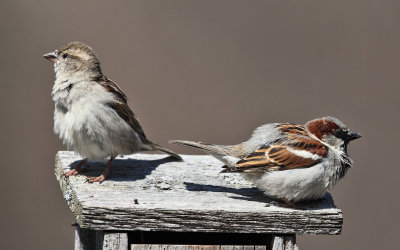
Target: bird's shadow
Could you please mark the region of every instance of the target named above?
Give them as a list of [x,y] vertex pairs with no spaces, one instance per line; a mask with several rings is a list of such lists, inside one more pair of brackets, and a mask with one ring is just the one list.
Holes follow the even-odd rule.
[[[154,171],[158,166],[166,163],[180,161],[173,157],[169,156],[161,159],[153,160],[141,160],[126,158],[128,159],[116,159],[112,162],[111,171],[111,175],[107,177],[107,180],[117,181],[121,182],[126,181],[134,181],[144,179]],[[100,175],[104,170],[108,162],[99,162],[89,161],[82,167],[83,171],[78,174],[88,177],[95,177]],[[69,165],[70,169],[74,169],[78,165],[81,160],[78,160],[73,162]]]
[[[227,193],[236,194],[228,197],[231,198],[241,200],[254,201],[263,203],[267,206],[274,205],[285,207],[281,200],[268,196],[258,189],[254,187],[250,188],[236,188],[204,184],[200,184],[188,182],[184,182],[187,190],[196,192],[201,191]],[[335,207],[331,195],[326,192],[325,196],[318,200],[312,201],[302,202],[296,203],[297,209],[306,210],[317,210],[330,208]]]
[[204,191],[209,192],[228,193],[235,194],[235,196],[230,196],[231,198],[245,200],[254,201],[258,201],[263,200],[264,202],[266,198],[270,200],[272,200],[266,196],[258,189],[254,187],[250,188],[237,188],[221,186],[218,186],[206,184],[201,184],[188,182],[184,182],[185,186],[188,191]]

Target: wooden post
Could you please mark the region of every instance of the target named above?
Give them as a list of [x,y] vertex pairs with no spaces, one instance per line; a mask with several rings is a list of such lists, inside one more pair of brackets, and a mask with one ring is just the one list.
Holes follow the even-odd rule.
[[[265,239],[265,249],[297,249],[295,234],[340,234],[343,220],[341,210],[335,207],[331,196],[327,193],[322,200],[309,204],[309,209],[284,208],[276,206],[267,197],[238,174],[220,173],[222,164],[211,156],[183,156],[184,162],[175,162],[163,155],[139,154],[131,155],[115,159],[111,177],[102,183],[86,183],[87,176],[98,176],[104,168],[104,164],[89,162],[86,171],[77,176],[64,178],[60,175],[69,170],[71,165],[81,159],[72,152],[57,153],[55,172],[64,196],[79,225],[76,231],[75,249],[128,249],[128,242],[134,242],[127,237],[129,232],[187,233],[234,234],[247,238],[246,234],[268,235],[269,240]],[[261,250],[257,243],[247,242],[240,245],[226,246],[221,242],[216,244],[225,249]],[[188,245],[192,249],[211,247],[205,240],[205,245]],[[182,249],[174,245],[152,245],[152,248],[163,246],[169,249]],[[135,241],[141,244],[146,242]]]
[[[131,250],[267,250],[266,246],[260,246],[238,245],[160,245],[138,244],[131,244]],[[294,236],[276,236],[272,246],[267,249],[270,250],[298,250],[297,244],[292,241]]]
[[96,234],[96,250],[128,250],[128,234],[125,232],[111,232],[97,231]]
[[80,228],[78,224],[75,229],[75,240],[74,249],[77,250],[86,250],[95,249],[96,247],[96,231],[82,228]]
[[271,249],[274,250],[298,250],[298,247],[296,243],[296,236],[294,235],[273,235],[271,239]]
[[98,231],[87,229],[80,228],[78,224],[75,230],[75,244],[74,249],[77,250],[128,250],[128,234],[125,232],[112,232]]

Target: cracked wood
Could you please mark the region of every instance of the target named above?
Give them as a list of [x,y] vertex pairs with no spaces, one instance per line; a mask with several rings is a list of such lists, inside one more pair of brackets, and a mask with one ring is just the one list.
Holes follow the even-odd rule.
[[92,184],[85,181],[86,177],[99,175],[104,167],[104,163],[88,162],[86,171],[75,177],[61,178],[61,174],[77,164],[81,158],[69,151],[59,151],[56,156],[55,173],[66,201],[75,216],[80,227],[97,230],[124,230],[195,232],[254,233],[304,234],[340,234],[343,220],[341,210],[335,207],[331,197],[328,193],[321,201],[313,202],[308,209],[304,210],[277,207],[261,192],[241,177],[240,174],[220,174],[222,164],[211,156],[191,155],[183,155],[184,162],[172,161],[164,155],[156,154],[136,154],[117,158],[113,164],[111,177],[101,184],[96,183]]

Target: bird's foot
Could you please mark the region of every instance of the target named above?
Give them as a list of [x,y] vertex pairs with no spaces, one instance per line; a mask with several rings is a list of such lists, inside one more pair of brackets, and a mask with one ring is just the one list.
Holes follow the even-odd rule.
[[88,177],[86,180],[86,182],[91,183],[93,183],[97,182],[101,183],[106,179],[105,175],[102,174],[102,175],[95,177]]
[[62,174],[61,177],[64,177],[66,179],[71,176],[77,176],[79,173],[87,171],[86,170],[86,168],[78,168],[80,169],[74,168],[76,169],[73,169]]
[[108,176],[112,173],[111,172],[110,170],[111,164],[115,157],[111,157],[106,167],[103,172],[102,172],[100,176],[94,177],[88,177],[86,180],[86,182],[91,183],[96,183],[94,182],[102,183],[106,178]]
[[272,203],[277,206],[282,207],[298,209],[303,210],[308,208],[305,206],[300,205],[288,200],[289,199],[283,198],[281,198],[281,201],[273,201]]
[[77,169],[73,169],[69,171],[62,174],[61,176],[65,178],[68,178],[70,176],[75,176],[79,174],[79,172],[82,172],[80,171],[75,170]]
[[64,177],[66,179],[70,176],[75,176],[79,174],[81,172],[85,170],[86,169],[82,168],[86,162],[87,160],[86,158],[84,159],[78,163],[78,165],[73,169],[69,171],[62,174],[61,177]]
[[282,200],[285,204],[286,206],[294,208],[297,208],[296,204],[285,198],[282,198]]

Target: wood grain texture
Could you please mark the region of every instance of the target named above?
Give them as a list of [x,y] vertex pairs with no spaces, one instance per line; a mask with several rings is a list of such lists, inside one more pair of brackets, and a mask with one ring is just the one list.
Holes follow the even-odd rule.
[[128,250],[128,233],[108,232],[100,231],[96,231],[96,249],[103,250]]
[[222,164],[211,156],[197,156],[183,155],[184,162],[175,162],[163,155],[155,154],[136,154],[115,159],[112,168],[112,176],[104,182],[91,184],[86,182],[86,176],[98,176],[104,168],[104,163],[88,163],[88,170],[75,177],[61,178],[61,174],[77,164],[80,158],[72,152],[66,151],[57,152],[55,171],[56,176],[59,181],[64,197],[75,216],[79,225],[83,228],[98,230],[125,230],[148,231],[248,233],[316,234],[340,234],[342,226],[342,211],[334,206],[331,196],[327,194],[321,201],[313,202],[308,209],[303,210],[284,208],[273,205],[265,195],[237,174],[228,173],[220,174]]
[[247,246],[237,245],[163,245],[141,244],[132,244],[131,247],[132,250],[253,250],[257,247],[258,250],[266,250],[266,246],[250,246],[246,245]]
[[81,228],[78,226],[76,226],[75,231],[75,236],[74,249],[77,250],[85,250],[96,249],[96,231],[88,229]]
[[296,236],[294,235],[273,235],[271,241],[271,249],[274,250],[298,250],[298,247],[296,243]]
[[75,230],[75,240],[74,249],[77,250],[128,250],[128,234],[123,232],[98,231],[82,228],[81,229],[78,225]]
[[261,245],[257,245],[253,247],[255,248],[253,249],[258,250],[266,250],[267,248],[266,249],[267,246],[266,245],[260,246]]

